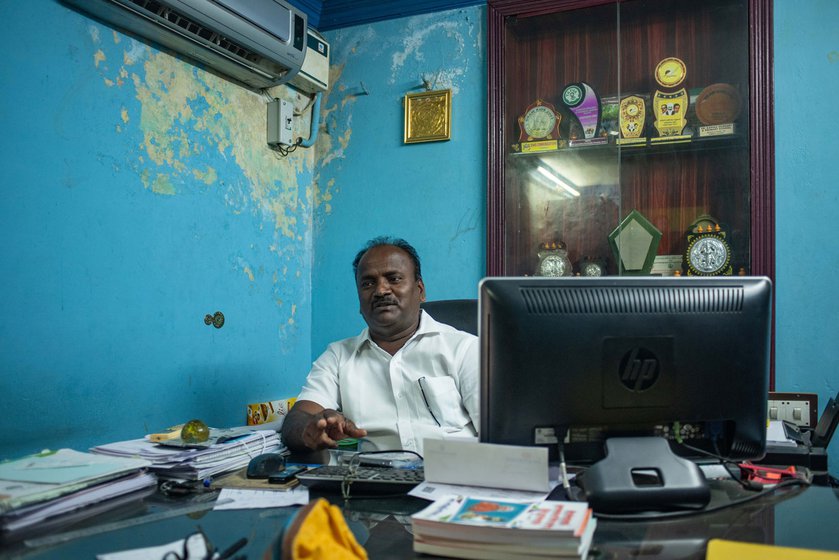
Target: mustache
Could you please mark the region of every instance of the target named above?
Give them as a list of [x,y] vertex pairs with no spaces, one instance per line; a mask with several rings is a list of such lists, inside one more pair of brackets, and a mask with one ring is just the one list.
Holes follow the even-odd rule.
[[383,296],[385,297],[378,298],[373,301],[373,308],[385,305],[397,305],[398,301],[394,298],[390,296]]

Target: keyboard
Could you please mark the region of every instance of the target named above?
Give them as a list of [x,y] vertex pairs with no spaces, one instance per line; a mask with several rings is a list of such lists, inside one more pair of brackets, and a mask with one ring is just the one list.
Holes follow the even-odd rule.
[[393,494],[406,493],[424,480],[424,472],[422,468],[412,469],[404,469],[389,467],[359,466],[355,469],[355,473],[348,477],[349,465],[328,466],[314,467],[296,476],[302,485],[312,489],[341,492],[342,482],[346,479],[351,481],[350,493],[367,494]]

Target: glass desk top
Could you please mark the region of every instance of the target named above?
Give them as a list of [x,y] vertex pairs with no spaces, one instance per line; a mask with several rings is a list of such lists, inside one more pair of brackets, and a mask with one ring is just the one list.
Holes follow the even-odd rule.
[[[839,532],[831,530],[826,520],[839,520],[839,490],[824,486],[812,486],[808,488],[790,487],[741,505],[713,512],[660,521],[616,521],[600,518],[589,558],[606,559],[631,558],[704,558],[707,541],[713,538],[796,547],[839,551]],[[3,545],[1,558],[95,558],[96,554],[168,543],[185,537],[199,526],[218,547],[223,548],[242,537],[248,537],[248,545],[240,552],[250,558],[262,558],[298,507],[266,509],[215,511],[210,509],[218,493],[209,492],[189,496],[167,497],[158,493],[72,526],[33,536],[27,541]],[[408,496],[393,498],[353,498],[345,501],[339,495],[311,492],[311,498],[322,497],[341,507],[349,525],[372,559],[430,558],[413,552],[410,515],[426,506],[428,501]],[[745,492],[737,483],[714,481],[712,503],[743,496]],[[48,541],[67,532],[85,535],[55,545]],[[112,531],[98,532],[103,526],[122,523],[127,526]],[[179,513],[186,509],[196,510],[187,514]]]

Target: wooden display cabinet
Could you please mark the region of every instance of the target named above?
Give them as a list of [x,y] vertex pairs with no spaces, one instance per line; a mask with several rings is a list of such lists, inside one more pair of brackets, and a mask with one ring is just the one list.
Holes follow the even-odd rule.
[[[489,0],[488,99],[489,108],[488,199],[488,275],[536,275],[540,247],[546,243],[564,243],[575,275],[586,257],[603,261],[606,275],[623,273],[608,238],[626,216],[637,210],[662,233],[656,255],[677,258],[687,251],[689,226],[703,214],[718,219],[730,244],[732,273],[774,276],[774,203],[771,38],[771,0],[611,0]],[[640,145],[618,145],[619,121],[616,116],[621,98],[634,94],[646,99],[646,138],[657,136],[651,104],[655,91],[674,91],[658,84],[654,76],[659,62],[671,56],[683,62],[687,73],[682,84],[691,98],[684,133],[693,136],[683,142],[647,141]],[[693,106],[704,90],[714,84],[725,84],[738,94],[740,110],[726,134],[699,137],[700,120]],[[598,135],[606,139],[604,144],[569,146],[571,138],[581,138],[580,124],[561,97],[568,83],[589,83],[603,101]],[[538,100],[555,106],[560,116],[558,148],[524,154],[519,119]]]

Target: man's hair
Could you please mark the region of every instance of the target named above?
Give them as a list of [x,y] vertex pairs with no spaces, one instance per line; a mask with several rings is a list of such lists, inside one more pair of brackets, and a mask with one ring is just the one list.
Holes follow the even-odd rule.
[[420,258],[413,246],[403,239],[387,236],[380,236],[368,241],[362,249],[356,255],[352,263],[354,278],[357,278],[358,265],[362,257],[370,250],[376,247],[389,245],[394,246],[404,251],[409,255],[415,266],[415,280],[422,280]]

